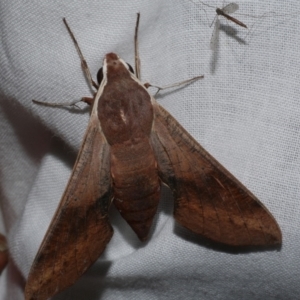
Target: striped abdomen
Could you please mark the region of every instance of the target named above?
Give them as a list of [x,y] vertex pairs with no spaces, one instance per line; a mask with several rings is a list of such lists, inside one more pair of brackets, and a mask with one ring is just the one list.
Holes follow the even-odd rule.
[[114,204],[124,218],[136,233],[141,241],[147,238],[158,205],[160,188],[160,181],[157,172],[157,166],[153,151],[148,139],[144,138],[136,143],[132,142],[127,144],[116,144],[111,147],[111,173],[113,181],[113,190]]

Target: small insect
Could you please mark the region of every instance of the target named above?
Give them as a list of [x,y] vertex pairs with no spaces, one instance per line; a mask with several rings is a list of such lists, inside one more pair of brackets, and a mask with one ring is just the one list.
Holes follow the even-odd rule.
[[220,8],[216,8],[216,14],[224,16],[224,17],[242,27],[247,28],[247,27],[245,24],[229,15],[227,14],[233,13],[238,10],[239,7],[238,4],[234,3],[229,3],[229,4],[225,6],[221,9]]
[[225,6],[221,9],[220,8],[216,8],[216,15],[212,23],[213,24],[214,22],[214,27],[212,35],[210,44],[210,48],[214,51],[217,47],[219,36],[219,32],[220,24],[219,17],[220,15],[224,17],[242,27],[247,28],[245,24],[229,15],[227,15],[233,13],[238,10],[239,6],[235,3],[229,3],[229,4]]
[[[147,239],[158,205],[162,182],[169,186],[174,195],[174,217],[178,223],[195,233],[217,242],[233,246],[274,245],[281,244],[281,230],[272,215],[259,200],[192,138],[188,133],[154,98],[147,90],[150,84],[143,84],[140,80],[139,60],[137,46],[138,13],[135,38],[135,74],[130,66],[114,53],[106,54],[103,64],[97,75],[98,83],[94,82],[77,42],[65,19],[63,19],[79,54],[83,68],[90,84],[98,90],[93,97],[82,100],[92,106],[90,120],[68,184],[30,270],[25,290],[25,300],[45,300],[73,284],[100,256],[113,235],[113,229],[109,221],[108,212],[112,202],[142,242]],[[198,76],[184,82],[191,82],[204,76]]]

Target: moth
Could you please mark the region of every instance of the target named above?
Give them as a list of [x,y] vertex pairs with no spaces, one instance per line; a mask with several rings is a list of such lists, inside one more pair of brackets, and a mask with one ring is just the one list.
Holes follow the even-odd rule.
[[[97,76],[98,84],[93,81],[77,42],[65,19],[63,19],[79,53],[84,70],[90,82],[97,90],[93,98],[82,98],[91,105],[91,115],[73,171],[59,205],[32,265],[28,278],[25,291],[25,300],[47,299],[71,285],[98,259],[113,235],[113,229],[109,221],[109,209],[112,202],[142,242],[147,238],[158,205],[162,182],[171,188],[174,198],[174,216],[177,222],[191,231],[214,241],[234,246],[276,245],[281,243],[281,233],[278,225],[273,217],[260,201],[192,138],[189,134],[154,98],[147,90],[148,84],[144,84],[135,76],[132,68],[114,53],[107,53]],[[136,39],[135,56],[137,74],[139,74],[139,62]],[[138,14],[136,28],[136,38],[139,19]]]

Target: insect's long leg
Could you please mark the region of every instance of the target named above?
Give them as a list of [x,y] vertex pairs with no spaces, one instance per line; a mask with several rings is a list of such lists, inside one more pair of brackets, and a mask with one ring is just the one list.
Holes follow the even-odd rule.
[[137,17],[135,29],[134,41],[135,53],[135,69],[136,77],[140,80],[141,80],[140,75],[140,61],[138,45],[138,29],[139,25],[140,13],[137,13]]
[[218,15],[216,14],[210,26],[211,28],[214,23],[216,19],[217,17],[218,19]]
[[[215,7],[204,2],[199,0],[198,2],[202,3],[201,4],[211,8],[215,8]],[[191,1],[194,3],[196,2]]]
[[202,76],[198,76],[179,82],[168,85],[162,87],[153,85],[149,83],[145,83],[145,87],[147,88],[150,87],[154,87],[158,89],[155,95],[157,95],[159,91],[166,89],[167,89],[180,86],[183,85],[185,85],[197,80],[204,78],[204,75],[200,75]]
[[66,20],[67,19],[63,18],[63,21],[73,41],[77,51],[80,57],[82,67],[84,71],[88,81],[91,85],[92,86],[97,89],[99,88],[98,84],[92,79],[91,73],[89,69],[86,61],[81,51],[78,43]]

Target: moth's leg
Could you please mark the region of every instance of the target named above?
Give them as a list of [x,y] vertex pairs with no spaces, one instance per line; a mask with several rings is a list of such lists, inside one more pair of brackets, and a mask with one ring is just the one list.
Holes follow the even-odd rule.
[[91,106],[93,105],[95,97],[82,97],[81,101],[86,103]]
[[146,88],[153,87],[157,88],[158,89],[155,95],[156,95],[162,90],[167,89],[184,85],[188,84],[200,79],[204,78],[204,75],[200,75],[202,76],[198,76],[191,78],[190,79],[175,83],[161,87],[159,86],[153,85],[149,83],[145,83],[144,85]]
[[80,57],[81,63],[82,68],[90,85],[97,89],[99,88],[98,84],[92,79],[91,73],[89,69],[86,61],[81,51],[77,41],[67,22],[65,18],[63,18],[63,21],[73,41],[77,51]]
[[138,45],[138,29],[139,25],[140,13],[137,13],[137,17],[135,29],[134,41],[135,53],[135,72],[136,76],[140,81],[140,61]]
[[83,100],[78,100],[70,102],[66,102],[54,103],[44,102],[36,100],[32,100],[35,104],[44,105],[44,106],[57,107],[59,107],[74,106],[78,107],[79,106],[75,105]]
[[[59,107],[74,106],[78,108],[77,103],[82,102],[86,103],[91,106],[92,106],[94,101],[95,97],[83,97],[82,96],[81,100],[76,100],[72,102],[66,102],[54,103],[44,102],[36,100],[31,100],[36,104],[52,107]],[[94,93],[94,96],[97,94],[95,93]]]

